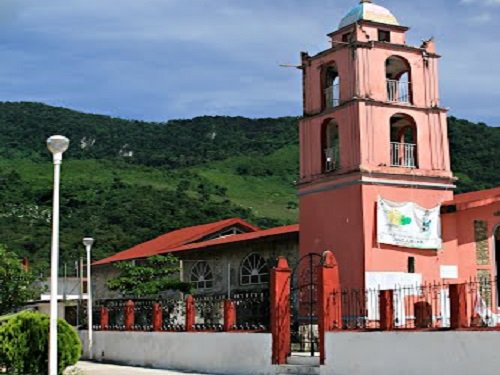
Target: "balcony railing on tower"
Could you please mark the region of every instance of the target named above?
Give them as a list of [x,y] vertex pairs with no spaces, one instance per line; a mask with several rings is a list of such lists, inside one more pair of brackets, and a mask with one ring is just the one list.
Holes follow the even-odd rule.
[[416,145],[407,143],[391,142],[391,166],[399,167],[414,168],[416,167]]
[[411,82],[403,82],[396,80],[387,79],[387,87],[388,101],[392,102],[405,103],[410,103],[410,96]]
[[332,147],[324,149],[325,155],[325,172],[330,172],[335,170],[339,168],[339,155],[338,151],[339,151],[337,147]]
[[334,84],[331,86],[327,87],[324,91],[326,106],[328,108],[332,108],[336,107],[340,105],[340,85],[338,84]]

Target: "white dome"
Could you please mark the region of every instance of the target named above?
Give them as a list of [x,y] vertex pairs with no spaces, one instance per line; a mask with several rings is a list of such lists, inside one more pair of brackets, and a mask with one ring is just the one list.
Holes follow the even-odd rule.
[[399,26],[400,25],[398,21],[394,15],[387,9],[381,6],[374,4],[369,0],[362,0],[360,3],[350,10],[346,16],[342,19],[339,25],[339,29],[359,21],[363,20],[386,24]]

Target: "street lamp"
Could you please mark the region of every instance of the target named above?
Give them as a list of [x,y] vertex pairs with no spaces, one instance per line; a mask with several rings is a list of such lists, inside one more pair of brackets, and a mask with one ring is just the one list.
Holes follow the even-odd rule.
[[85,237],[83,240],[83,244],[86,248],[87,260],[87,310],[88,332],[88,353],[89,359],[92,359],[92,349],[93,339],[92,335],[93,329],[93,324],[92,320],[93,316],[92,312],[92,304],[91,271],[91,249],[94,242],[94,239],[90,237]]
[[57,326],[58,304],[58,279],[59,257],[59,197],[60,175],[60,169],[62,161],[62,155],[67,149],[69,145],[69,141],[65,136],[55,135],[47,139],[47,147],[53,156],[54,172],[54,183],[53,198],[52,229],[51,258],[51,277],[50,316],[49,360],[49,375],[58,375],[57,346]]

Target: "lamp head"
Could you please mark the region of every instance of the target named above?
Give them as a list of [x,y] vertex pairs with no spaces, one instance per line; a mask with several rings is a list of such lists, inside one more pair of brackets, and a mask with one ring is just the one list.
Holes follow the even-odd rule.
[[47,138],[47,146],[49,150],[53,155],[53,159],[55,164],[60,164],[62,159],[62,154],[68,149],[69,143],[69,139],[63,136],[59,135],[55,135]]
[[85,237],[84,239],[83,237],[83,242],[84,246],[88,247],[89,245],[89,247],[93,245],[94,241],[94,239],[90,237]]
[[50,137],[47,139],[47,146],[49,150],[52,154],[64,153],[68,148],[69,144],[69,139],[63,136],[59,135],[55,135]]

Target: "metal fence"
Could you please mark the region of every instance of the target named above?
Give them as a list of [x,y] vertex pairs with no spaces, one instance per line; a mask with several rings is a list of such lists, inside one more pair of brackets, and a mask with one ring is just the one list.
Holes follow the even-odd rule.
[[387,95],[388,101],[393,102],[405,103],[410,103],[411,99],[411,83],[402,81],[387,79]]
[[416,159],[417,161],[416,152],[417,149],[415,144],[394,142],[390,143],[391,162],[391,166],[410,168],[414,168],[417,166]]
[[270,327],[270,295],[268,290],[257,292],[237,292],[233,294],[231,300],[234,301],[236,308],[236,324],[234,330],[269,331]]
[[[186,331],[186,299],[180,297],[167,299],[163,298],[155,299],[116,299],[96,300],[93,306],[93,330],[105,330],[122,331],[126,329],[126,308],[129,301],[133,302],[134,323],[131,329],[135,331],[153,331],[154,305],[160,305],[162,320],[161,331],[168,331],[179,332]],[[234,305],[236,320],[230,330],[238,330],[264,332],[269,331],[269,290],[258,292],[233,292],[230,300]],[[224,330],[224,316],[225,312],[224,305],[228,299],[226,295],[207,295],[194,297],[194,324],[188,330],[217,332]],[[81,322],[80,328],[87,329],[87,311],[86,300],[80,306],[84,318]],[[101,314],[104,307],[108,312],[108,323],[104,328],[101,324]]]
[[[421,285],[398,287],[392,289],[393,329],[449,329],[451,321],[450,284],[446,283],[430,283]],[[336,329],[353,330],[376,330],[381,328],[381,289],[344,289],[330,294],[331,302],[336,311],[333,325]],[[462,297],[467,308],[468,326],[475,328],[496,327],[500,322],[500,310],[498,302],[498,284],[496,279],[482,279],[478,280],[471,280],[463,284],[464,292]]]

